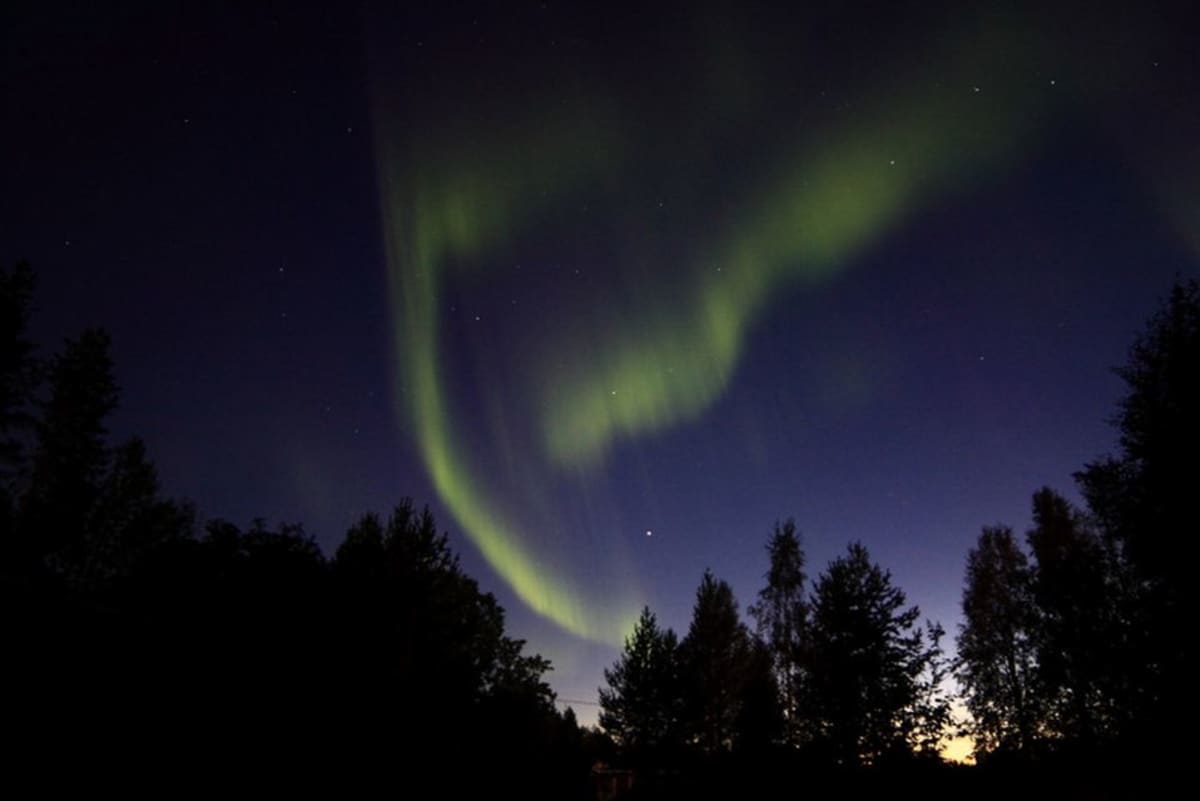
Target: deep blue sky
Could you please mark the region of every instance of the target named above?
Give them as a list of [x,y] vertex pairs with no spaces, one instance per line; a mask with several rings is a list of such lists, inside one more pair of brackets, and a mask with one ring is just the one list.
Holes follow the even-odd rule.
[[[443,254],[434,319],[418,332],[434,340],[446,411],[472,484],[584,602],[620,593],[615,606],[650,604],[667,624],[685,630],[699,575],[709,566],[749,605],[766,568],[763,547],[775,519],[795,516],[814,572],[858,538],[925,612],[954,631],[965,556],[983,524],[1027,525],[1030,494],[1047,483],[1074,497],[1070,474],[1114,445],[1107,423],[1122,389],[1112,371],[1174,277],[1197,275],[1197,38],[1188,18],[1158,7],[1084,18],[1068,10],[966,18],[931,8],[814,6],[786,12],[580,12],[571,4],[537,3],[409,15],[369,8],[299,10],[286,3],[198,10],[185,3],[97,10],[89,4],[34,3],[8,9],[0,19],[4,143],[0,152],[0,260],[29,259],[40,276],[34,334],[49,349],[87,324],[111,330],[122,398],[113,434],[145,437],[169,493],[193,500],[206,517],[299,522],[331,553],[351,519],[409,496],[431,505],[471,573],[507,607],[511,629],[556,663],[552,683],[564,698],[590,700],[617,648],[579,638],[530,610],[477,548],[468,525],[433,479],[419,443],[429,421],[416,413],[403,272],[416,262],[387,256],[386,232],[419,230],[386,199],[439,191],[438,176],[468,174],[478,219],[496,222],[478,252]],[[946,133],[950,167],[814,278],[778,280],[746,324],[730,378],[695,414],[615,441],[598,464],[562,466],[541,451],[538,393],[625,341],[648,342],[672,320],[718,255],[793,166],[859,175],[862,151],[841,163],[841,139],[880,135],[879,170],[896,166],[883,118],[900,134],[943,95],[974,141],[1002,140],[1001,157],[986,158]],[[558,118],[560,105],[616,124],[621,152],[614,166],[576,177],[571,154],[550,153],[538,121]],[[528,159],[516,171],[548,175],[549,201],[512,178],[493,199],[487,178],[515,153]],[[899,155],[936,166],[940,127]]]

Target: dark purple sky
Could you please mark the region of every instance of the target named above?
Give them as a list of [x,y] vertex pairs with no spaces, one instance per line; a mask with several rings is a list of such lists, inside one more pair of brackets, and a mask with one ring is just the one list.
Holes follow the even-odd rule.
[[192,499],[206,517],[302,522],[329,553],[355,516],[409,496],[431,505],[471,573],[507,607],[511,629],[556,663],[552,682],[563,698],[592,700],[628,614],[647,602],[669,626],[685,629],[699,576],[709,566],[749,605],[766,569],[763,547],[776,518],[796,517],[814,572],[858,538],[927,614],[954,630],[965,555],[983,524],[1027,525],[1030,494],[1046,483],[1074,496],[1070,473],[1114,444],[1107,424],[1122,387],[1111,371],[1175,277],[1197,275],[1200,117],[1196,29],[1187,15],[1145,4],[1106,16],[1065,9],[962,13],[958,6],[815,4],[783,12],[677,6],[627,12],[548,2],[411,14],[337,3],[322,11],[281,3],[197,9],[183,2],[101,9],[85,3],[16,3],[0,16],[0,90],[6,123],[0,153],[0,260],[29,259],[40,277],[34,334],[49,348],[88,324],[111,330],[123,400],[112,431],[146,438],[169,493]]

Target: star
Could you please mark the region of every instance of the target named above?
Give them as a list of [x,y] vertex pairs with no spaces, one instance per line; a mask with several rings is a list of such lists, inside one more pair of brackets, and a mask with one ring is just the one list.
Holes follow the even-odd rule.
[[653,530],[648,528],[645,532],[645,536],[650,538],[653,534]]

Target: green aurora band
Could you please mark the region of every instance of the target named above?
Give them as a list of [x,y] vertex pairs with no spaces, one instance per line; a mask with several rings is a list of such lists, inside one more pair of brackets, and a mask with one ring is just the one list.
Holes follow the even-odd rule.
[[565,374],[559,366],[543,374],[544,450],[558,465],[595,468],[618,440],[635,438],[700,417],[729,386],[751,326],[770,298],[789,283],[826,280],[923,203],[1008,160],[1027,137],[1020,116],[1002,108],[1009,98],[988,97],[987,108],[965,114],[961,88],[925,87],[879,109],[871,118],[827,136],[828,143],[801,154],[780,171],[781,179],[717,242],[711,262],[700,269],[695,284],[683,290],[685,300],[630,335],[627,325],[612,326],[609,337]]
[[[852,121],[796,138],[803,142],[729,225],[713,234],[703,262],[688,266],[689,284],[678,288],[673,308],[637,316],[637,326],[613,311],[611,323],[555,344],[572,354],[567,368],[547,362],[538,366],[535,418],[547,464],[582,476],[599,468],[615,445],[699,418],[728,388],[757,316],[785,286],[828,280],[916,210],[1011,162],[1029,143],[1045,106],[1044,90],[1035,87],[1033,61],[1017,68],[1002,64],[1000,41],[957,43],[956,55],[864,102]],[[401,393],[422,460],[442,501],[491,566],[531,610],[579,637],[619,646],[642,605],[634,592],[610,592],[608,602],[588,597],[533,549],[479,480],[452,420],[438,338],[443,271],[481,266],[488,251],[512,240],[558,199],[637,165],[616,115],[563,110],[552,116],[528,114],[519,125],[490,134],[486,148],[446,148],[456,137],[444,136],[436,144],[403,142],[378,108],[377,156],[383,169],[381,192],[396,350],[402,368]],[[972,75],[1005,75],[1004,84],[975,88]]]
[[473,258],[502,239],[520,217],[536,211],[528,200],[555,195],[562,181],[579,180],[602,165],[605,148],[567,149],[561,143],[595,142],[596,126],[587,126],[592,135],[586,137],[569,121],[546,121],[537,128],[545,134],[535,142],[515,135],[476,161],[425,157],[406,162],[384,154],[383,163],[418,165],[406,174],[397,169],[384,184],[385,236],[391,294],[399,303],[394,343],[405,370],[410,419],[415,422],[419,452],[440,497],[492,567],[531,609],[579,637],[612,643],[619,642],[637,613],[619,614],[597,622],[575,592],[532,552],[474,479],[449,420],[438,355],[438,272],[448,260]]

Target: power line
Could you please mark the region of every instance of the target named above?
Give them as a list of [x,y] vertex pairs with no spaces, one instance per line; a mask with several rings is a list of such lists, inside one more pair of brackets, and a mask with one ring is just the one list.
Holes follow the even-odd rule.
[[561,704],[567,704],[593,706],[600,706],[599,702],[576,699],[564,698],[556,698],[554,702]]

